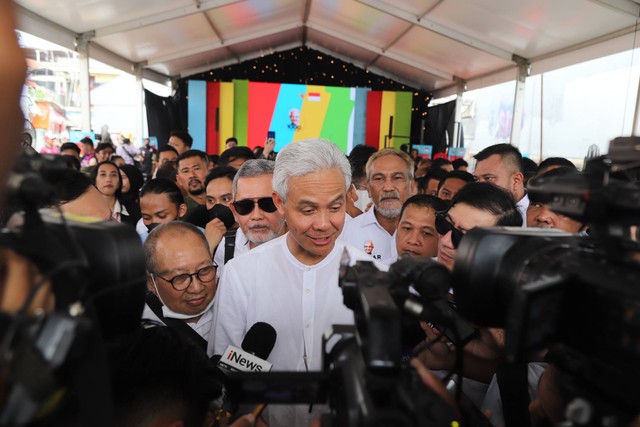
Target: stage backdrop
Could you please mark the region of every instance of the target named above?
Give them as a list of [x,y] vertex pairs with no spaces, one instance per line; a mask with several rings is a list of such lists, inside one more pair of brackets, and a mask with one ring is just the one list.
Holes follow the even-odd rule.
[[[188,129],[194,140],[193,149],[206,150],[210,155],[224,151],[224,142],[228,137],[235,136],[241,144],[249,147],[264,146],[268,131],[275,132],[276,152],[292,141],[317,137],[329,139],[348,154],[354,145],[365,144],[380,148],[384,147],[385,137],[389,132],[390,117],[394,116],[392,135],[409,136],[411,127],[412,92],[402,92],[372,91],[367,88],[357,88],[254,82],[239,79],[232,82],[210,82],[190,80],[188,84]],[[397,138],[386,144],[398,147],[407,140]]]

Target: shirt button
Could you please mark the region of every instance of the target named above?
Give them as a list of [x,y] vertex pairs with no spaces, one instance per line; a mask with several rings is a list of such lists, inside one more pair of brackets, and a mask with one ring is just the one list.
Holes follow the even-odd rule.
[[307,322],[305,325],[305,329],[306,327],[308,329],[310,326],[309,322],[308,324]]
[[305,293],[309,293],[312,291],[309,289],[305,289]]

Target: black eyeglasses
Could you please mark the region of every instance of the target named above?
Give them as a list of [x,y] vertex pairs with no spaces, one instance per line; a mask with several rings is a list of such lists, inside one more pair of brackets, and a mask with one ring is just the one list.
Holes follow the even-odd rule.
[[453,226],[446,218],[446,212],[436,212],[435,224],[437,232],[442,236],[446,235],[449,232],[451,232],[451,240],[453,247],[457,249],[464,234],[461,230]]
[[269,213],[274,213],[277,209],[271,197],[265,197],[256,200],[250,199],[245,199],[233,202],[233,205],[236,211],[239,215],[244,216],[249,214],[253,211],[256,204],[263,211]]
[[192,274],[181,274],[174,277],[170,279],[167,279],[157,274],[154,274],[158,277],[170,283],[173,288],[177,291],[182,291],[188,288],[192,282],[193,276],[196,276],[200,282],[204,283],[208,283],[214,280],[216,274],[217,264],[214,263],[213,265],[202,268],[194,273]]

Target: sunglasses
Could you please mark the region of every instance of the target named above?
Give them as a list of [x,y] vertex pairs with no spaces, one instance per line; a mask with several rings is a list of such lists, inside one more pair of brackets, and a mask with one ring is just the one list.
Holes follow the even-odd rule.
[[239,215],[244,216],[250,214],[254,210],[256,203],[263,212],[269,213],[274,213],[277,209],[271,197],[265,197],[255,200],[249,199],[245,199],[237,201],[232,203],[236,211]]
[[436,231],[442,236],[446,235],[449,232],[451,232],[451,240],[453,247],[457,249],[464,234],[462,231],[452,225],[446,218],[446,212],[437,212],[435,220]]

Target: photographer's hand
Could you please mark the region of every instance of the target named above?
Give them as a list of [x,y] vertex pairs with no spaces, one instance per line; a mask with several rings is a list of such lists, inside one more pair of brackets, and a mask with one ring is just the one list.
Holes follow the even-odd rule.
[[[8,313],[15,313],[19,310],[22,309],[32,290],[32,284],[38,281],[41,277],[40,273],[33,263],[8,248],[0,248],[0,311]],[[46,313],[53,311],[55,303],[55,301],[50,284],[47,280],[36,292],[27,308],[27,313],[32,314],[36,311],[42,310]]]
[[227,229],[224,223],[218,218],[215,218],[206,224],[205,231],[205,235],[209,244],[212,257],[217,247],[220,243]]
[[439,330],[430,326],[424,322],[419,322],[426,335],[426,349],[421,352],[417,357],[427,368],[434,370],[445,370],[449,371],[453,369],[455,364],[455,346],[448,342],[447,338],[441,335]]

